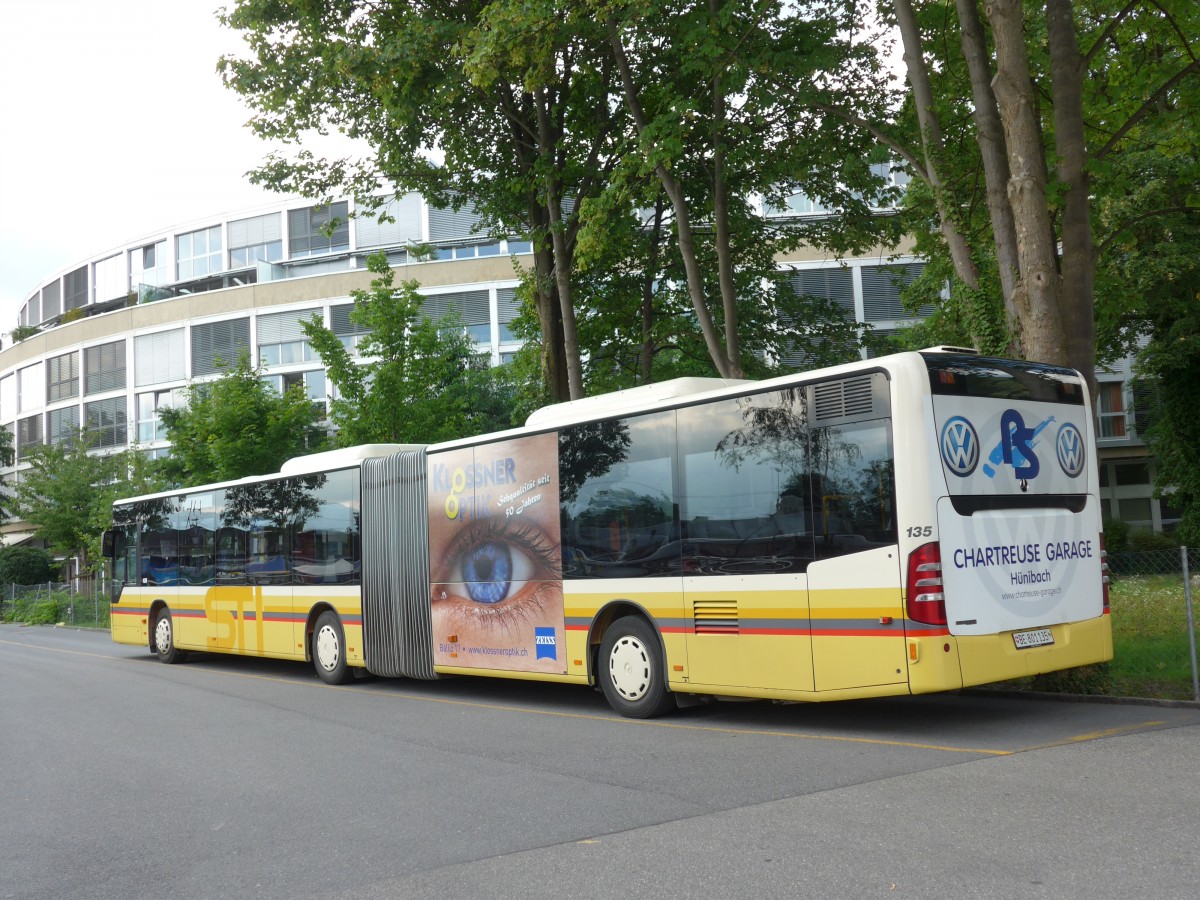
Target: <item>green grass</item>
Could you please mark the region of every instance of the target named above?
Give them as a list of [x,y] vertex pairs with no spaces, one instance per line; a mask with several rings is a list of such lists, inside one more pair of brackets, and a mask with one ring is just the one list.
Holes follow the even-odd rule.
[[[1185,594],[1182,574],[1170,575],[1124,576],[1115,579],[1110,589],[1114,650],[1114,659],[1108,667],[1112,685],[1106,693],[1127,696],[1192,699],[1193,693]],[[1199,600],[1193,579],[1193,605]]]

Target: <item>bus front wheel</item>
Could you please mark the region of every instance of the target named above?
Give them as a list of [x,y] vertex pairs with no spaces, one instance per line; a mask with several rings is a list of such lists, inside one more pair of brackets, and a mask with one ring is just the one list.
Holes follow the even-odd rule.
[[161,662],[168,664],[182,663],[186,655],[176,647],[174,641],[173,620],[169,609],[163,607],[156,617],[153,631],[155,650]]
[[327,610],[321,614],[317,620],[312,637],[312,658],[317,675],[323,681],[332,685],[339,685],[348,682],[353,676],[346,659],[344,631],[336,613]]
[[623,716],[633,718],[650,718],[664,714],[676,707],[674,695],[667,689],[664,662],[657,635],[643,618],[628,615],[616,621],[606,631],[600,646],[599,675],[602,690],[611,707]]

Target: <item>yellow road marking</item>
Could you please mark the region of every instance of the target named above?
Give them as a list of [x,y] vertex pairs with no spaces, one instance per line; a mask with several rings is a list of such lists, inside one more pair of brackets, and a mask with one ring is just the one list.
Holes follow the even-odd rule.
[[1045,749],[1102,739],[1147,728],[1161,726],[1167,724],[1164,720],[1154,720],[1129,725],[1119,726],[1107,729],[1071,736],[1057,741],[1026,748],[1030,750]]

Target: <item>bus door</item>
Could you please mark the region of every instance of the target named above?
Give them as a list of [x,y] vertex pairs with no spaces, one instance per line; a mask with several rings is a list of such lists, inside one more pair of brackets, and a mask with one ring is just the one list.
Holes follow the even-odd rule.
[[806,569],[814,555],[813,524],[805,475],[805,388],[789,388],[720,401],[679,410],[679,442],[683,585],[687,622],[687,677],[691,684],[811,692],[813,684]]
[[815,690],[826,691],[903,683],[907,678],[902,571],[895,525],[894,471],[890,419],[880,418],[853,421],[847,415],[840,421],[811,430],[810,470],[811,498],[815,529],[815,561],[807,567]]

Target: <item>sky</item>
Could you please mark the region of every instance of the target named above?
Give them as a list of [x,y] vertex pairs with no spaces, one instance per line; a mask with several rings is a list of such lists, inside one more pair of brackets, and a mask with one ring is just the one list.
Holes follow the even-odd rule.
[[241,52],[240,36],[221,27],[214,14],[224,0],[40,0],[6,4],[0,46],[0,124],[0,333],[14,329],[21,304],[39,283],[96,255],[180,223],[273,202],[279,197],[249,183],[245,173],[259,164],[272,148],[245,127],[251,114],[234,92],[224,87],[215,69],[220,54]]

